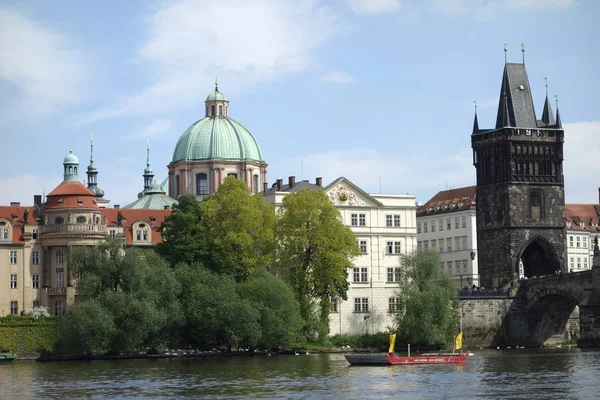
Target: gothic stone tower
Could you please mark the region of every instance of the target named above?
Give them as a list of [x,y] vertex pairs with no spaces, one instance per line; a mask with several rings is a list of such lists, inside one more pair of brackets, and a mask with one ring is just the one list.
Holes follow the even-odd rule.
[[536,119],[530,87],[524,63],[506,63],[501,86],[496,125],[495,129],[479,129],[476,113],[472,136],[473,162],[476,168],[477,222],[478,256],[481,284],[486,287],[505,287],[518,278],[520,262],[523,262],[523,274],[528,277],[553,274],[564,267],[565,235],[563,218],[564,200],[563,155],[564,133],[557,107],[556,120],[553,114],[547,92],[541,121]]

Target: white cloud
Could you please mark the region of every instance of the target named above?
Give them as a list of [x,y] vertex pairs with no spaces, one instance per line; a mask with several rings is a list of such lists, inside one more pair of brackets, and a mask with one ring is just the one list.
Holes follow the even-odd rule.
[[213,85],[214,77],[218,75],[222,90],[226,93],[259,83],[279,78],[280,76],[305,70],[316,65],[314,50],[340,28],[339,18],[328,7],[316,5],[314,1],[280,1],[258,0],[250,2],[243,0],[209,2],[204,1],[183,0],[169,3],[152,13],[146,20],[145,38],[138,51],[137,60],[140,66],[149,68],[153,77],[151,84],[146,88],[117,100],[117,104],[97,111],[85,117],[82,123],[134,113],[146,113],[173,107],[182,107],[199,104]]
[[443,158],[416,152],[411,155],[395,155],[385,154],[376,150],[367,148],[307,154],[296,158],[278,158],[270,163],[270,170],[285,175],[281,176],[274,176],[270,173],[273,181],[278,178],[285,179],[289,175],[295,175],[298,179],[298,172],[302,164],[302,177],[310,177],[309,180],[314,183],[314,177],[323,177],[323,184],[328,184],[338,177],[345,176],[364,190],[371,193],[379,193],[381,188],[382,193],[406,193],[415,194],[419,202],[424,202],[438,191],[447,187],[461,187],[475,184],[475,170],[471,161],[471,149],[466,149],[459,153]]
[[81,83],[86,74],[84,65],[74,43],[70,39],[17,11],[0,7],[0,83],[13,90],[17,96],[0,96],[0,105],[3,110],[0,119],[18,119],[28,115],[45,115],[56,111],[62,103],[76,101],[81,93]]
[[402,8],[402,0],[346,0],[346,2],[353,12],[357,14],[371,14],[392,13],[397,11]]
[[317,80],[322,83],[333,83],[346,84],[353,83],[357,82],[357,79],[348,73],[341,71],[332,71],[331,73],[321,76]]
[[172,121],[164,119],[157,119],[150,122],[137,132],[130,136],[130,139],[142,139],[151,138],[155,139],[163,137],[171,128],[173,124]]
[[575,6],[575,0],[506,0],[506,4],[509,9],[514,10],[531,10],[554,9],[560,9],[569,8]]
[[598,191],[600,172],[600,164],[598,161],[598,155],[600,151],[600,121],[584,122],[564,124],[565,133],[564,154],[564,166],[565,194],[567,203],[584,203],[586,204],[598,202]]

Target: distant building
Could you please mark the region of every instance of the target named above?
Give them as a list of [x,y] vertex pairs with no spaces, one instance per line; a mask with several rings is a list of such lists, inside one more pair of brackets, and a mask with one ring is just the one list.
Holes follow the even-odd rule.
[[600,199],[598,204],[565,204],[565,211],[566,236],[567,242],[565,245],[567,252],[564,272],[571,271],[576,272],[589,269],[593,266],[593,246],[595,238],[600,238]]
[[412,253],[416,248],[416,208],[414,195],[402,194],[368,194],[343,176],[323,188],[321,178],[317,178],[315,185],[306,181],[296,182],[294,177],[290,177],[286,185],[280,179],[264,193],[265,203],[274,204],[277,209],[287,194],[303,189],[314,190],[323,190],[340,213],[344,224],[355,233],[362,253],[354,262],[354,268],[349,273],[349,282],[348,301],[337,301],[330,316],[330,334],[359,334],[381,332],[393,325],[392,312],[396,310],[397,304],[396,293],[398,289],[397,273],[401,267],[400,255]]
[[459,287],[470,286],[474,285],[479,286],[479,274],[477,260],[476,194],[475,186],[459,188],[441,191],[423,205],[417,208],[417,249],[431,249],[439,252],[441,260],[440,268],[453,277]]

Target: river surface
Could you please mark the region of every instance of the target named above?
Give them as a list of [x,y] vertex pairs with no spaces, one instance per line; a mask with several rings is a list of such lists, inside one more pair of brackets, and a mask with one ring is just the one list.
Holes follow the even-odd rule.
[[561,348],[557,349],[544,349],[478,350],[462,364],[377,367],[350,367],[341,354],[326,354],[217,358],[58,362],[43,363],[32,361],[21,361],[0,365],[0,399],[131,398],[298,399],[377,399],[381,398],[406,399],[600,399],[600,351]]

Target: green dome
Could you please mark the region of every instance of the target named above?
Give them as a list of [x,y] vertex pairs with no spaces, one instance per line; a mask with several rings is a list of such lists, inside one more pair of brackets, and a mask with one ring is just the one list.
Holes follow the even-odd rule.
[[217,90],[215,90],[207,96],[206,101],[228,101],[228,100],[224,94]]
[[70,152],[64,159],[63,164],[79,164],[79,160],[78,159],[72,152],[72,150],[70,150]]
[[212,160],[264,162],[258,143],[250,132],[242,125],[229,117],[218,116],[216,117],[206,117],[191,125],[181,136],[176,145],[173,155],[172,163],[183,161],[205,161]]

